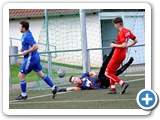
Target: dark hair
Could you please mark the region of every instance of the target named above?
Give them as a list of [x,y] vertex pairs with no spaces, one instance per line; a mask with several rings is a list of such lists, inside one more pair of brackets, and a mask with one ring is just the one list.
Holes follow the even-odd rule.
[[71,82],[71,80],[73,76],[72,75],[69,79],[69,82]]
[[120,23],[122,26],[123,24],[123,19],[120,17],[118,17],[114,19],[111,21],[115,24]]
[[25,21],[20,21],[19,24],[21,24],[23,28],[25,28],[27,31],[29,28],[29,22]]

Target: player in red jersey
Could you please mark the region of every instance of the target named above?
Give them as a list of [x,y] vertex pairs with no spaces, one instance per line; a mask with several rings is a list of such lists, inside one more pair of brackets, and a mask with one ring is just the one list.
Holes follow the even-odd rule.
[[[110,46],[111,48],[115,47],[115,50],[111,59],[107,67],[105,72],[105,76],[109,78],[110,80],[110,91],[106,94],[116,94],[115,83],[119,83],[122,87],[122,89],[120,93],[120,94],[124,94],[126,89],[129,85],[129,84],[119,79],[115,74],[116,70],[118,69],[120,65],[126,57],[126,54],[128,47],[132,46],[137,43],[137,40],[135,34],[134,36],[130,30],[123,27],[123,19],[120,17],[116,17],[118,18],[113,19],[113,23],[115,26],[119,31],[116,41],[116,43],[111,43]],[[131,39],[134,41],[129,44],[127,44],[127,43],[129,39]]]

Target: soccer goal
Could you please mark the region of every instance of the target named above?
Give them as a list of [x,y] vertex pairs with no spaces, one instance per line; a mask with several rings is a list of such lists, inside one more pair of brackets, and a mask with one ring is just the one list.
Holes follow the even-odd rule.
[[[43,67],[43,71],[51,77],[54,83],[58,86],[69,84],[68,80],[71,75],[80,76],[83,72],[88,71],[94,70],[98,73],[101,66],[104,58],[109,52],[111,48],[109,46],[112,41],[116,41],[116,37],[118,32],[112,23],[112,19],[119,16],[123,18],[124,22],[124,26],[132,31],[136,35],[138,42],[136,45],[128,49],[127,57],[123,63],[124,64],[130,57],[134,57],[134,61],[130,67],[122,75],[140,75],[144,76],[145,72],[145,37],[144,39],[145,33],[145,10],[141,9],[86,9],[82,12],[85,16],[84,20],[81,15],[81,11],[78,9],[51,9],[47,10],[45,18],[39,36],[38,44],[39,46],[39,52],[50,52],[41,54],[41,62]],[[36,83],[34,87],[30,88],[30,90],[48,89],[47,85],[39,78],[37,78]],[[63,78],[59,78],[57,71],[60,70],[65,70],[65,75]],[[82,31],[82,27],[84,28]]]

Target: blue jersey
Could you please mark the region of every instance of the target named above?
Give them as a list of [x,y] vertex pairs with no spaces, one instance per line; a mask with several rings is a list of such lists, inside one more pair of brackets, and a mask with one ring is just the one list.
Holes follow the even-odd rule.
[[101,89],[100,84],[96,83],[94,79],[94,78],[89,75],[89,72],[84,73],[80,78],[81,80],[81,83],[76,86],[82,89],[81,90],[95,89]]
[[[22,51],[24,51],[29,50],[35,43],[36,45],[36,43],[33,36],[32,35],[32,34],[29,29],[26,34],[23,34],[21,39],[22,43],[21,41],[22,45]],[[30,57],[37,57],[35,58],[39,59],[39,55],[37,51],[37,50],[34,51],[24,56],[25,58]]]
[[[39,54],[37,50],[36,50],[32,52],[31,52],[26,55],[24,55],[24,61],[22,65],[21,64],[20,72],[24,74],[28,74],[29,73],[33,70],[36,72],[38,72],[42,70],[42,67],[40,63],[40,58]],[[36,43],[33,37],[31,32],[30,31],[29,29],[26,33],[27,34],[23,34],[22,37],[21,42],[22,40],[22,51],[24,51],[29,50],[35,43],[36,45]]]

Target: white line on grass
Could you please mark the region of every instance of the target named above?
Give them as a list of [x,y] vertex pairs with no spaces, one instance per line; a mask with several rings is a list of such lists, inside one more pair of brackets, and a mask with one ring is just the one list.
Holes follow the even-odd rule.
[[126,81],[127,82],[132,82],[145,80],[145,78],[139,78],[141,79],[137,79]]
[[83,100],[69,101],[48,101],[34,102],[13,102],[9,104],[38,104],[36,103],[40,104],[44,103],[42,104],[46,103],[44,104],[49,103],[70,103],[77,102],[75,103],[80,102],[102,102],[115,101],[134,101],[137,99],[108,99],[104,100]]
[[[27,100],[39,98],[44,97],[51,96],[53,94],[48,94],[44,95],[38,96],[27,98]],[[139,78],[141,79],[137,79],[126,81],[127,82],[132,82],[145,80],[145,78]],[[9,103],[18,102],[18,101],[23,101],[21,100],[11,100],[13,101],[9,101]],[[59,92],[61,93],[56,93],[59,94],[70,93],[68,92]],[[65,101],[60,101],[63,102]],[[27,103],[29,102],[24,102]],[[58,102],[60,102],[59,100]],[[70,92],[71,92],[71,91],[70,90]],[[48,102],[48,101],[47,100],[47,102]],[[55,102],[56,102],[56,101],[55,100]],[[21,103],[22,103],[23,102],[21,102]]]
[[[27,100],[39,98],[50,96],[54,95],[52,94],[48,94],[44,95],[38,96],[27,98]],[[11,102],[9,103],[15,102],[22,101],[24,100],[13,100],[8,102]],[[56,94],[62,94],[72,92],[70,91],[66,92],[61,92]]]

